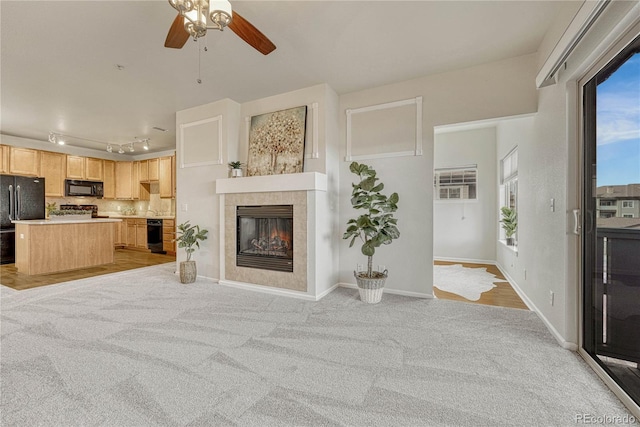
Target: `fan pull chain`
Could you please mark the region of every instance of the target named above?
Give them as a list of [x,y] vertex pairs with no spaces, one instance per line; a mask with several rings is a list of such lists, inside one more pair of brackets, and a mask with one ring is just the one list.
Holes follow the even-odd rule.
[[207,52],[208,50],[206,43],[207,39],[205,35],[204,40],[205,38],[205,44],[201,51],[200,46],[202,37],[198,39],[198,74],[197,83],[200,84],[202,83],[201,74],[201,61],[202,51]]

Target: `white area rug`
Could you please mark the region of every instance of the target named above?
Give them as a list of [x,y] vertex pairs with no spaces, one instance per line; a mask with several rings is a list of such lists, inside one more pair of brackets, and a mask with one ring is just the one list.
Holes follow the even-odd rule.
[[486,268],[467,268],[455,263],[454,265],[434,265],[434,287],[446,292],[453,293],[472,301],[476,301],[480,299],[482,293],[489,291],[497,286],[492,282],[506,282],[487,272]]

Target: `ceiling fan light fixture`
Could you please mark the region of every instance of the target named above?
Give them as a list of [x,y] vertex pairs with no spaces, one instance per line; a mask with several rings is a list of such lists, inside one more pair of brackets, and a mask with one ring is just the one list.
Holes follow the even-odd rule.
[[121,145],[120,147],[119,145],[119,148],[118,153],[120,154],[124,154],[125,151],[124,150]]
[[129,150],[130,152],[134,152],[135,151],[133,142],[129,144]]
[[149,149],[149,145],[148,141],[145,141],[143,147],[144,150],[148,151]]
[[60,145],[65,145],[65,140],[61,138],[57,138],[57,144]]
[[232,9],[231,4],[227,1],[213,1],[213,0],[209,2],[209,18],[221,31],[224,27],[228,26],[232,19]]
[[113,149],[112,145],[111,144],[107,144],[107,146],[106,150],[108,153],[112,153]]
[[57,142],[57,137],[55,133],[51,132],[49,134],[48,141],[51,143],[56,144]]

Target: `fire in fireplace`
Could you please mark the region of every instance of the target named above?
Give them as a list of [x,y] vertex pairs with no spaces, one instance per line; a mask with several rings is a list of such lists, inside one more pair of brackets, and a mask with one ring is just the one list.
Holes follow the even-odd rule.
[[288,272],[293,272],[293,205],[268,205],[266,206],[238,206],[236,210],[237,224],[237,246],[236,265],[242,267],[248,267]]

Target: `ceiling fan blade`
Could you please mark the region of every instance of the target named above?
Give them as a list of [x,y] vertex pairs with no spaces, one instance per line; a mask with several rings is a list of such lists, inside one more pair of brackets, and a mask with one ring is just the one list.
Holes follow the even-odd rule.
[[168,48],[173,48],[178,49],[182,48],[190,36],[184,28],[184,19],[179,13],[174,20],[170,28],[166,38],[164,46]]
[[276,47],[268,38],[250,23],[235,11],[232,11],[233,16],[231,22],[228,26],[230,29],[246,42],[264,55],[271,53]]

